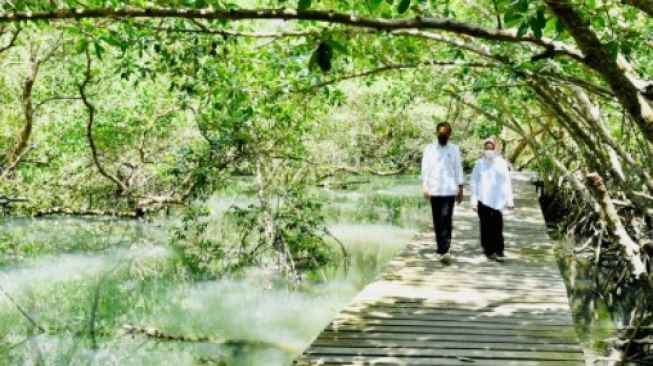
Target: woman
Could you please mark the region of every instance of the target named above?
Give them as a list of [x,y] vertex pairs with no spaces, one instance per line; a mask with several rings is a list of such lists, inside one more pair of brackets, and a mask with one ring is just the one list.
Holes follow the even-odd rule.
[[477,212],[480,220],[481,238],[481,243],[484,253],[489,260],[495,260],[500,262],[504,260],[503,213],[504,208],[514,209],[512,188],[508,164],[505,159],[497,155],[496,142],[492,139],[486,139],[483,143],[483,157],[476,161],[473,169],[470,188],[472,210]]

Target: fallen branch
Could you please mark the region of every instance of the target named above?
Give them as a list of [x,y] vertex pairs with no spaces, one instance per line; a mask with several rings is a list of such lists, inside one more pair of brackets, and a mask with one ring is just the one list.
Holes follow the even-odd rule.
[[266,341],[258,340],[233,340],[213,338],[206,336],[180,335],[172,334],[160,329],[150,326],[142,326],[138,327],[125,324],[120,329],[120,335],[141,335],[159,340],[166,341],[191,342],[194,343],[208,343],[231,346],[237,346],[257,344],[261,345],[270,346],[277,348],[278,345]]
[[7,298],[16,308],[29,322],[41,332],[46,332],[46,330],[41,326],[22,308],[5,289],[0,284],[0,290]]
[[11,197],[3,195],[0,195],[0,205],[6,205],[11,204],[15,202],[26,202],[29,200],[28,199],[21,197]]
[[141,216],[138,211],[121,211],[82,209],[78,209],[76,210],[68,208],[62,207],[54,207],[52,208],[41,209],[32,215],[35,217],[41,217],[53,215],[60,215],[83,216],[100,216],[130,218],[137,218]]

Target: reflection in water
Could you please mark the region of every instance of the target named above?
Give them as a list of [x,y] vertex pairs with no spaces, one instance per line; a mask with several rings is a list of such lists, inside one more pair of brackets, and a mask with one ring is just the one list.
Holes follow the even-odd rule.
[[[16,250],[3,249],[0,264],[0,283],[8,289],[16,303],[48,332],[41,333],[4,297],[0,303],[0,363],[15,365],[37,364],[54,365],[182,365],[203,364],[226,365],[284,365],[305,348],[337,312],[353,298],[409,240],[418,225],[423,225],[429,218],[419,198],[409,196],[414,177],[355,187],[357,193],[324,191],[327,202],[334,203],[326,209],[331,221],[330,231],[345,244],[352,259],[350,268],[346,271],[341,267],[324,268],[317,273],[309,274],[298,291],[284,281],[255,269],[233,278],[198,283],[185,280],[175,273],[174,253],[162,246],[166,243],[165,222],[147,223],[134,221],[58,218],[5,222],[0,230]],[[151,326],[173,335],[181,335],[213,340],[209,342],[172,341],[121,332],[125,325],[138,327]],[[211,206],[216,215],[241,201],[230,197],[213,199]],[[91,322],[97,343],[91,342]]]
[[593,254],[574,253],[572,249],[578,245],[561,238],[559,248],[556,252],[558,263],[567,287],[569,300],[577,333],[586,353],[588,364],[597,365],[613,365],[614,361],[619,359],[619,355],[609,347],[608,341],[616,336],[616,328],[620,318],[619,313],[606,302],[602,293],[600,281],[601,275],[597,272],[597,268]]

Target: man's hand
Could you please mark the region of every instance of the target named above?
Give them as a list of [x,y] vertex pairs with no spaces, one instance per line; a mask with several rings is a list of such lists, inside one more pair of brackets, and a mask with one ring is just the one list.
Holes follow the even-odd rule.
[[478,212],[478,207],[475,203],[473,206],[472,204],[471,210],[475,212]]
[[430,193],[429,195],[428,191],[424,190],[423,193],[424,199],[426,200],[430,200]]
[[456,196],[456,200],[457,204],[461,204],[463,200],[464,196],[463,188],[461,187],[460,187]]

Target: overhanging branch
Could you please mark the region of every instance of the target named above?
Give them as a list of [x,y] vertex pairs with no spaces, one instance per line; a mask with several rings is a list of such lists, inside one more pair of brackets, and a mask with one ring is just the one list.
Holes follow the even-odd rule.
[[434,67],[438,66],[443,67],[455,67],[459,66],[466,67],[477,67],[486,68],[497,67],[493,64],[481,63],[461,63],[453,61],[435,62],[437,61],[425,61],[421,62],[406,64],[394,64],[386,65],[361,72],[343,76],[322,82],[301,90],[301,91],[305,91],[319,88],[351,79],[363,77],[388,71],[406,69],[412,69],[422,67]]
[[557,54],[562,54],[582,61],[584,57],[581,52],[566,44],[548,39],[543,38],[539,39],[529,35],[518,37],[515,30],[489,29],[468,23],[446,18],[423,17],[421,16],[397,19],[371,18],[325,10],[311,10],[299,11],[292,9],[198,9],[154,7],[140,8],[124,7],[122,8],[62,8],[49,11],[0,13],[0,23],[24,21],[77,19],[108,18],[124,19],[133,18],[168,18],[222,20],[250,20],[254,19],[303,20],[370,28],[380,31],[389,31],[403,29],[436,29],[470,36],[481,39],[517,43],[529,43],[542,47],[553,47]]

